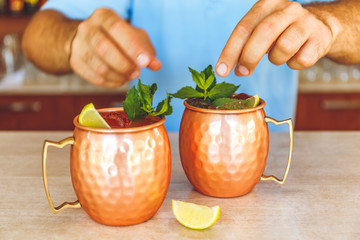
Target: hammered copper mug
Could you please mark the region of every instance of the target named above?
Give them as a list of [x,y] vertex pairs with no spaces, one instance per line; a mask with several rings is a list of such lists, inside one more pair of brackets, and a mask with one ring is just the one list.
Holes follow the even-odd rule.
[[[169,139],[164,125],[165,117],[155,123],[141,127],[110,129],[91,128],[79,125],[77,115],[73,122],[75,126],[73,136],[58,142],[45,140],[44,144],[42,161],[43,165],[43,177],[46,194],[52,211],[56,213],[65,208],[83,208],[91,218],[100,223],[108,225],[130,225],[143,222],[151,218],[160,207],[166,196],[170,180],[171,168],[171,156]],[[46,167],[48,146],[62,148],[67,144],[71,144],[70,157],[70,168],[72,182],[78,201],[71,203],[66,202],[57,207],[53,205],[48,188]],[[122,108],[111,108],[107,109],[100,109],[99,112],[109,112],[122,110]]]
[[[265,101],[261,99],[258,107],[238,110],[219,110],[198,108],[190,105],[185,101],[185,110],[181,122],[179,136],[180,157],[184,171],[188,179],[197,191],[206,195],[217,197],[234,197],[246,194],[252,190],[259,180],[273,180],[278,183],[283,184],[287,177],[292,159],[293,137],[293,127],[292,120],[278,121],[266,116],[264,111]],[[277,125],[286,123],[289,125],[290,141],[290,147],[288,161],[284,176],[281,180],[274,176],[267,176],[263,175],[269,148],[269,140],[268,121]]]

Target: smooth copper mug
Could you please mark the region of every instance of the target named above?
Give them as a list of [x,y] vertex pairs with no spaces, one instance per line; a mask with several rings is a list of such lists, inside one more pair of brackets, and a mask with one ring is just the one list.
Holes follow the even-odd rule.
[[[72,137],[67,138],[59,142],[45,140],[43,150],[43,177],[46,194],[52,211],[56,213],[65,208],[83,208],[91,218],[100,223],[108,225],[130,225],[143,222],[151,218],[159,209],[166,196],[170,180],[171,168],[171,153],[169,140],[164,124],[165,118],[155,123],[140,127],[112,129],[89,128],[79,125],[77,116],[74,120],[75,129]],[[46,164],[48,146],[61,148],[71,143],[70,158],[70,166],[72,182],[78,201],[71,203],[66,202],[57,207],[54,206],[50,197],[47,180]],[[122,110],[122,108],[99,109],[99,112],[110,112]]]
[[[251,191],[259,181],[273,180],[281,184],[285,183],[291,163],[293,144],[293,127],[292,120],[278,121],[266,116],[264,111],[265,101],[261,99],[258,107],[238,110],[219,110],[198,108],[190,105],[185,101],[185,108],[180,127],[179,139],[180,155],[183,168],[188,179],[197,191],[206,195],[217,197],[234,197],[243,195]],[[286,123],[289,125],[290,141],[290,147],[288,161],[284,176],[281,180],[274,176],[264,176],[263,173],[265,168],[269,147],[269,140],[268,121],[277,125]]]

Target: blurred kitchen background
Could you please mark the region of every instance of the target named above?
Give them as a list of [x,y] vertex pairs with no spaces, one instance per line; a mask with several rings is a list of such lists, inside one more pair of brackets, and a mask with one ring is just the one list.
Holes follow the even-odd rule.
[[[117,89],[107,89],[93,86],[73,74],[58,77],[46,74],[38,70],[25,59],[21,51],[20,43],[22,34],[32,16],[45,1],[37,0],[0,0],[0,130],[73,130],[72,118],[79,113],[85,104],[92,102],[99,108],[120,106],[125,97],[127,86]],[[360,130],[360,65],[345,66],[337,64],[325,58],[310,68],[299,72],[299,86],[297,110],[295,122],[295,130]]]

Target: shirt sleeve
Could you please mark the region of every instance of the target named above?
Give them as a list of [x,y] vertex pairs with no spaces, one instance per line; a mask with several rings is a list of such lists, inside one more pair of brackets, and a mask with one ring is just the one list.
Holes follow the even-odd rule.
[[72,0],[49,0],[42,6],[41,10],[49,9],[56,10],[62,13],[69,18],[74,19],[85,19],[89,17],[97,8],[108,8],[113,10],[123,18],[126,19],[130,18],[130,12],[131,0]]

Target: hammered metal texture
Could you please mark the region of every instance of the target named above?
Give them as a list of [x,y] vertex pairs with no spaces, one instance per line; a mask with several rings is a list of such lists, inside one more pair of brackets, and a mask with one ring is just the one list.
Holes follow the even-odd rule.
[[242,110],[212,110],[197,108],[189,105],[185,102],[186,107],[183,115],[180,128],[179,139],[180,154],[182,165],[188,179],[197,191],[210,196],[219,197],[234,197],[243,195],[251,191],[259,180],[265,168],[269,145],[269,134],[268,127],[264,120],[265,113],[263,109],[266,103],[262,100],[257,108]]
[[[76,118],[74,122],[75,126],[74,134],[75,142],[71,149],[71,176],[74,189],[80,203],[89,216],[96,221],[108,225],[128,225],[140,223],[149,219],[157,212],[165,198],[169,186],[171,170],[171,156],[169,139],[163,123],[159,124],[152,128],[141,127],[133,128],[96,131],[79,125]],[[118,109],[111,109],[118,112]]]

